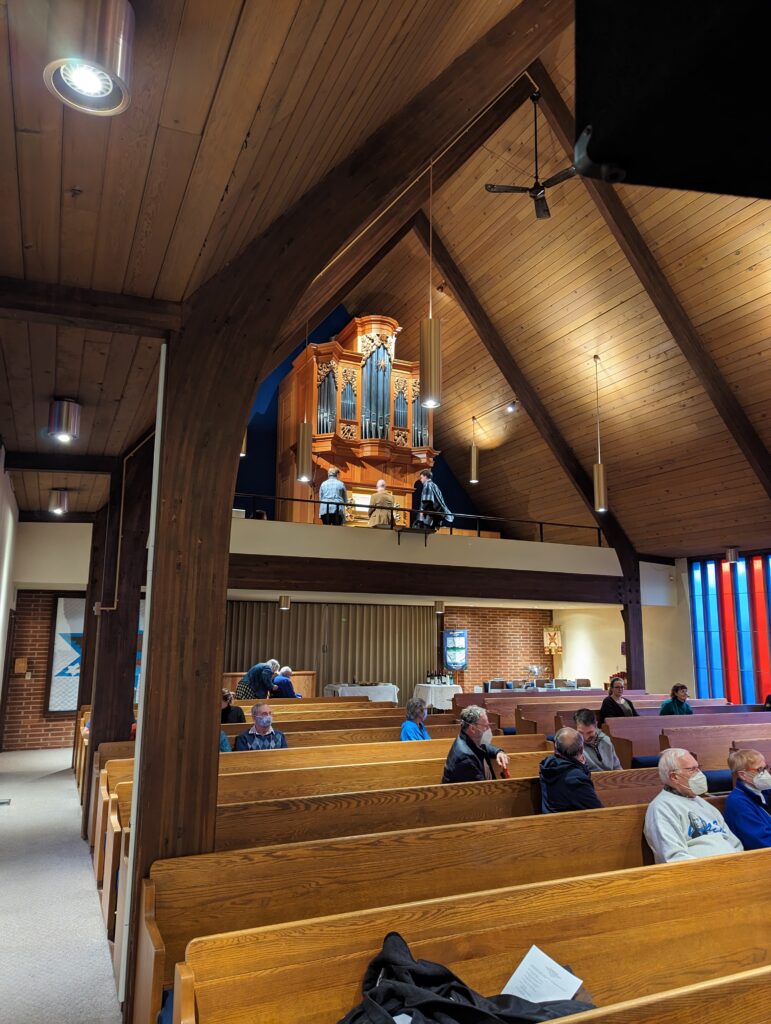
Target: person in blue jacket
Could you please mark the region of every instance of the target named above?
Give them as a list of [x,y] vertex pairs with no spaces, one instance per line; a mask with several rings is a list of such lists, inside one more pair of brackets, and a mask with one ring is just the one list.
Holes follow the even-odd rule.
[[407,702],[405,710],[406,714],[406,719],[401,728],[400,741],[429,740],[430,736],[425,725],[425,720],[427,716],[427,706],[425,700],[413,697]]
[[542,813],[562,812],[598,808],[603,806],[596,793],[584,752],[583,736],[573,728],[562,728],[555,734],[554,745],[555,753],[546,757],[539,765],[542,802]]
[[771,775],[765,758],[758,750],[748,749],[730,751],[728,765],[733,774],[734,788],[725,801],[724,817],[729,828],[741,841],[746,850],[769,848],[771,844]]

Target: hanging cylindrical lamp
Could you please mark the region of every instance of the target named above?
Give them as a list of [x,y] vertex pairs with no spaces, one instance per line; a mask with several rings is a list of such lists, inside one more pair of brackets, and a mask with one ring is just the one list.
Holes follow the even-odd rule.
[[296,460],[297,472],[297,481],[303,483],[310,483],[312,475],[312,442],[311,425],[308,421],[304,421],[298,424],[297,435]]
[[49,496],[49,500],[48,511],[56,515],[63,515],[68,512],[69,506],[68,491],[65,489],[51,489]]
[[81,410],[80,404],[71,399],[59,399],[55,398],[50,401],[49,406],[48,436],[53,438],[62,443],[69,443],[79,437]]
[[243,437],[242,444],[240,452],[240,458],[246,457],[247,453],[247,432],[245,432]]
[[420,401],[424,408],[438,408],[441,404],[442,369],[441,364],[441,320],[433,318],[433,193],[433,162],[429,168],[429,293],[428,316],[420,321]]
[[594,355],[595,369],[596,399],[597,459],[593,467],[594,510],[598,512],[606,512],[608,508],[608,499],[605,467],[602,462],[601,447],[598,367],[600,356]]
[[732,564],[737,562],[739,553],[737,547],[727,547],[725,554],[725,562]]
[[445,601],[434,601],[434,610],[436,615],[444,615],[445,611]]
[[290,596],[286,595],[281,595],[279,598],[279,610],[283,612],[289,611],[291,606],[291,601]]
[[84,0],[78,21],[60,22],[64,29],[76,25],[74,33],[70,35],[65,31],[53,32],[58,51],[54,54],[42,73],[47,89],[65,104],[82,112],[99,116],[112,116],[123,112],[130,104],[130,83],[133,59],[134,13],[129,0]]
[[472,442],[470,452],[470,467],[469,484],[477,484],[479,481],[479,475],[478,468],[479,456],[478,447],[475,442],[475,429],[476,417],[472,415]]

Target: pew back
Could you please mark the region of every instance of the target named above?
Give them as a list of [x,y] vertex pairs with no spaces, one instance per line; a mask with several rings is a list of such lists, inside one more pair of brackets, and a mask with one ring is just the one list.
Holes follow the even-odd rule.
[[[685,719],[662,716],[651,718],[618,718],[606,720],[603,727],[613,741],[623,767],[627,768],[631,767],[631,757],[657,756],[661,751],[660,738],[662,730],[676,728],[698,729],[703,727],[714,728],[724,723],[731,728],[740,727],[758,722],[758,712],[732,714],[725,716],[718,714],[702,715],[697,713]],[[755,731],[761,732],[764,727],[759,725]]]
[[[195,939],[187,948],[185,970],[178,972],[176,992],[181,1024],[240,1024],[252,1019],[257,1005],[261,1023],[301,1020],[306,1024],[333,1024],[360,1000],[363,972],[389,931],[397,931],[408,941],[413,956],[446,964],[473,988],[484,993],[500,992],[511,973],[533,943],[581,977],[599,1009],[564,1021],[675,1021],[647,1014],[609,1016],[626,999],[637,1003],[680,985],[684,976],[696,983],[712,981],[728,973],[769,965],[767,922],[771,901],[765,878],[771,864],[771,851],[758,852],[575,877],[420,902]],[[616,968],[611,971],[594,943],[576,941],[575,931],[564,922],[579,920],[584,934],[612,936]],[[706,1002],[698,1000],[700,1016],[685,1018],[692,1021],[768,1020],[767,1008],[758,1017],[732,1013],[715,1016]],[[740,914],[741,928],[725,928],[725,891],[731,892],[732,912]],[[672,941],[677,943],[678,957],[671,955]]]
[[698,728],[684,727],[673,727],[664,729],[660,737],[660,749],[671,747],[683,747],[696,755],[701,766],[708,769],[727,767],[727,758],[733,742],[741,742],[742,737],[771,739],[771,721],[767,726],[751,725],[735,725],[703,726]]

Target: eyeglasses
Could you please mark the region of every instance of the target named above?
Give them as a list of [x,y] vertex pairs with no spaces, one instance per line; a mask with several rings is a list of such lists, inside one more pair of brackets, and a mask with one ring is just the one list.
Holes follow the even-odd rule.
[[697,763],[697,765],[692,767],[686,768],[679,768],[672,774],[676,774],[680,772],[686,773],[692,775],[700,771],[700,767]]

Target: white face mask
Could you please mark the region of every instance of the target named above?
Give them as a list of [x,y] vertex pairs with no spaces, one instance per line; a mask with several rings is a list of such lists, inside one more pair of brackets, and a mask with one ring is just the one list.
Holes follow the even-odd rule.
[[488,727],[482,734],[478,742],[480,744],[489,744],[492,740],[492,730]]
[[700,796],[707,792],[708,788],[708,783],[705,775],[702,771],[698,771],[689,778],[688,785],[692,793],[697,796]]
[[745,780],[749,786],[761,792],[771,789],[771,773],[767,770],[763,770],[756,773],[754,777],[751,781]]

